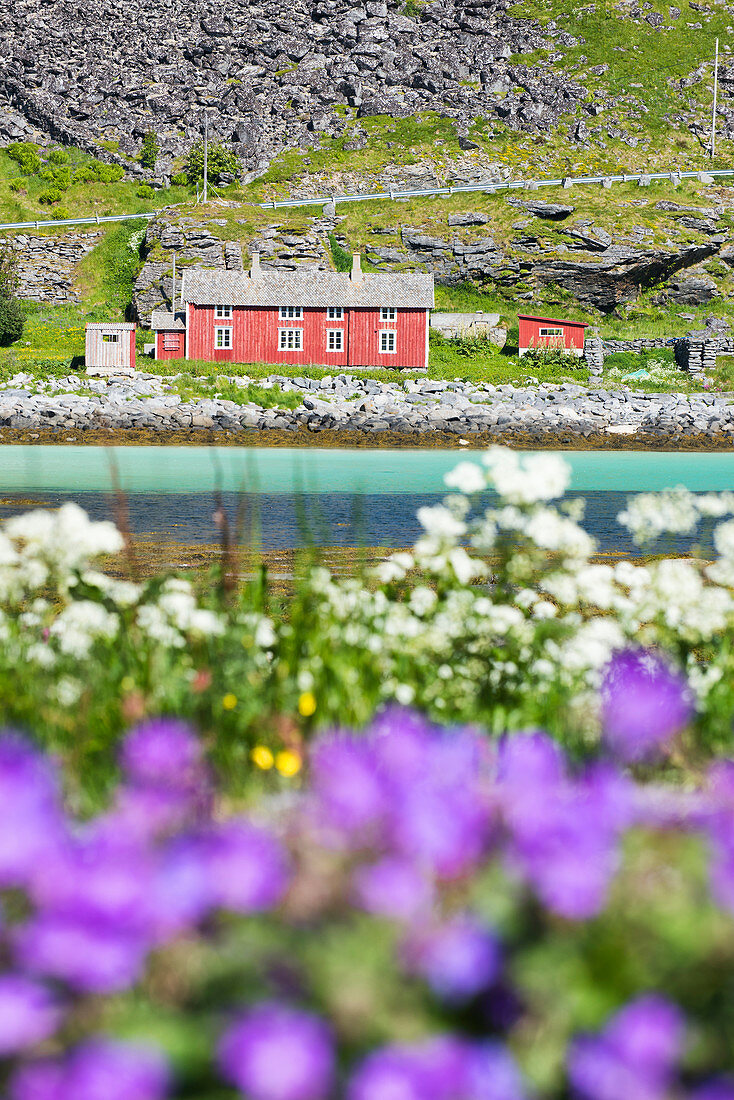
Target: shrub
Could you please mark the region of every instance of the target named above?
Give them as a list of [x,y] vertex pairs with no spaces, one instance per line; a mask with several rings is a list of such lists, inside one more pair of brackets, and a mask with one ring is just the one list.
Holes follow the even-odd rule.
[[6,150],[8,154],[21,168],[27,174],[32,175],[38,173],[41,167],[41,160],[38,151],[38,147],[34,144],[30,142],[17,142],[9,145]]
[[145,168],[153,170],[155,168],[160,149],[160,146],[156,135],[154,131],[147,131],[144,136],[141,151],[139,157],[140,164]]
[[185,186],[189,181],[187,173],[184,171],[172,175],[171,180],[171,184],[174,186]]
[[38,202],[43,205],[52,205],[60,201],[63,197],[62,191],[55,187],[44,190],[41,192],[38,198]]
[[338,272],[350,272],[352,268],[352,257],[349,252],[342,247],[333,232],[329,234],[330,249],[335,268]]
[[55,206],[52,212],[52,218],[55,220],[63,220],[70,219],[72,215],[67,207],[63,206]]
[[119,181],[124,175],[124,170],[120,165],[106,164],[98,160],[92,160],[78,167],[74,175],[74,181],[79,182],[97,182],[110,183]]
[[542,368],[562,368],[566,370],[585,369],[584,360],[567,351],[562,347],[539,346],[537,347],[530,347],[523,357],[522,363],[529,368],[535,367]]
[[[235,154],[221,143],[210,142],[208,147],[207,160],[207,173],[208,181],[215,183],[220,182],[223,175],[228,174],[238,178],[241,174],[241,167]],[[203,180],[204,170],[204,141],[198,141],[189,152],[185,170],[188,182],[194,184]]]
[[41,169],[38,176],[43,180],[51,184],[52,188],[61,191],[67,190],[71,181],[71,174],[68,167],[58,166],[54,167],[46,167]]
[[136,190],[136,195],[137,197],[146,199],[154,197],[155,191],[150,185],[142,184]]
[[25,317],[23,309],[19,301],[13,298],[0,297],[0,346],[7,346],[20,338],[23,331]]
[[20,180],[11,180],[9,184],[9,190],[13,193],[18,193],[20,192],[25,193],[25,188],[23,184]]
[[61,149],[54,149],[49,152],[48,159],[49,163],[56,165],[62,165],[67,163],[67,155],[65,151]]

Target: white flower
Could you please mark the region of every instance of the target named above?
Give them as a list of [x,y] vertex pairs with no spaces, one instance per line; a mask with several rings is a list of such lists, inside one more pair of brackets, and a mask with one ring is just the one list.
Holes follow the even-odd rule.
[[67,707],[71,707],[75,705],[81,696],[83,689],[83,685],[78,681],[69,677],[63,677],[56,682],[55,691],[55,696],[60,705]]
[[454,539],[464,534],[466,530],[466,525],[455,517],[448,508],[441,505],[434,506],[424,506],[418,509],[417,518],[429,536],[441,539]]
[[693,495],[684,487],[662,492],[646,494],[641,493],[629,500],[626,509],[617,516],[618,522],[632,533],[633,539],[638,545],[655,540],[665,533],[688,534],[694,530],[699,520],[699,515]]
[[491,479],[497,491],[505,500],[515,504],[529,504],[562,496],[569,484],[570,468],[562,459],[550,454],[527,455],[521,458],[516,452],[500,447],[493,447],[483,457],[482,461],[489,469]]
[[715,547],[719,555],[726,558],[734,559],[734,519],[730,521],[720,524],[715,528],[713,537]]
[[486,489],[486,478],[480,467],[473,463],[465,461],[459,463],[453,470],[444,475],[444,481],[447,487],[456,489],[460,492],[470,495]]
[[410,685],[404,683],[400,683],[395,687],[394,694],[396,701],[404,706],[408,706],[413,702],[415,695],[415,689]]
[[484,562],[470,557],[464,549],[460,547],[456,547],[448,553],[448,560],[459,582],[463,584],[467,584],[476,577],[486,575],[487,571],[487,567]]
[[85,600],[72,602],[59,615],[50,628],[50,634],[58,639],[59,649],[64,653],[79,658],[85,658],[96,638],[113,638],[119,629],[119,619],[117,615],[108,611],[100,604]]
[[412,592],[408,603],[411,610],[415,615],[423,616],[432,610],[437,602],[438,598],[434,591],[425,586],[421,585],[416,587]]
[[254,638],[255,645],[263,649],[268,649],[274,646],[277,640],[272,621],[266,617],[262,617],[258,623],[255,631]]

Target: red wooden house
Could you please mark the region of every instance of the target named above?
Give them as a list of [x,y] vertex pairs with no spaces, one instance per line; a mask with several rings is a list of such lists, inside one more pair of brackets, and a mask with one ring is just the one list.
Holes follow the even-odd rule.
[[584,355],[584,339],[586,323],[526,315],[519,315],[519,355],[523,355],[532,348],[560,348],[579,357]]
[[181,287],[181,314],[155,312],[156,358],[184,357],[189,359],[298,365],[321,364],[337,369],[367,367],[427,368],[428,359],[429,313],[434,303],[433,276],[413,273],[363,274],[358,254],[354,258],[351,274],[322,271],[287,272],[261,269],[255,252],[250,273],[195,268],[184,272]]

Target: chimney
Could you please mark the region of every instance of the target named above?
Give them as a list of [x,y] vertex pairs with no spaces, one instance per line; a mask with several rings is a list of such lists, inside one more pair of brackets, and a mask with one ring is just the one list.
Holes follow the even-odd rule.
[[359,253],[353,253],[353,262],[351,274],[351,280],[356,283],[361,283],[363,279],[363,274],[361,268],[361,258]]
[[261,277],[260,259],[260,255],[258,251],[253,251],[251,254],[251,265],[250,278],[253,280],[257,280]]

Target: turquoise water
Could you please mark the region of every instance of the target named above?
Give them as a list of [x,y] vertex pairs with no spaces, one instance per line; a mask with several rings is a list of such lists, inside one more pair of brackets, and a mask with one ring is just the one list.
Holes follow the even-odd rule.
[[[114,484],[124,491],[131,530],[161,539],[187,543],[219,541],[213,515],[221,502],[234,527],[240,515],[249,522],[242,532],[243,542],[257,541],[265,550],[307,545],[404,547],[412,544],[421,531],[415,515],[421,506],[434,503],[447,491],[442,476],[462,460],[481,458],[482,451],[412,450],[389,451],[312,449],[131,447],[113,449],[79,446],[0,446],[0,519],[35,504],[54,507],[74,499],[95,519],[115,519]],[[734,453],[596,452],[562,452],[572,471],[569,496],[582,496],[586,505],[583,524],[601,550],[634,551],[633,543],[616,518],[632,493],[682,485],[693,491],[734,489]],[[695,543],[691,538],[679,537],[666,543],[666,548],[685,552]],[[710,529],[696,537],[706,547],[710,545]]]
[[[374,495],[444,493],[443,475],[461,460],[479,459],[484,452],[471,450],[342,450],[314,448],[281,448],[127,447],[109,449],[89,446],[0,446],[0,493],[31,491],[46,492],[106,492],[112,488],[114,470],[121,488],[128,493],[209,493],[213,490],[274,494],[313,493],[338,493]],[[734,453],[598,451],[557,452],[572,467],[571,489],[579,492],[612,491],[624,492],[647,491],[682,485],[693,491],[734,489]]]

